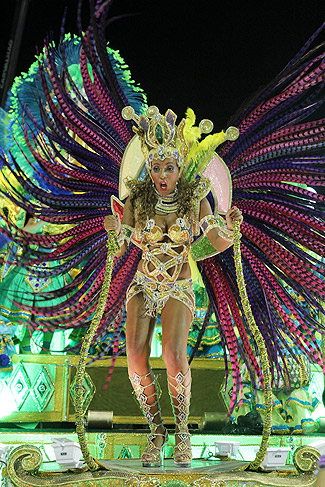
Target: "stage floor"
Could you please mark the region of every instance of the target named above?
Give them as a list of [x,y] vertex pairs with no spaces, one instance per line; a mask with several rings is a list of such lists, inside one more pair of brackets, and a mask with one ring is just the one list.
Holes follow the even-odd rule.
[[[260,436],[225,436],[209,434],[196,434],[192,436],[192,441],[194,456],[203,456],[193,460],[191,468],[181,468],[175,466],[172,458],[165,459],[163,466],[158,468],[143,468],[140,459],[133,454],[141,450],[146,441],[146,433],[94,432],[88,433],[89,449],[99,465],[99,470],[90,473],[86,468],[68,469],[56,463],[52,445],[52,438],[66,437],[76,441],[75,433],[39,432],[9,432],[0,430],[0,442],[9,448],[7,467],[1,472],[11,480],[9,486],[20,487],[41,487],[53,485],[60,487],[192,487],[311,487],[315,481],[314,471],[317,467],[319,453],[308,446],[313,441],[322,439],[322,436],[296,437],[287,438],[281,437],[271,437],[271,446],[288,444],[289,439],[293,447],[285,466],[257,472],[246,470],[254,455],[254,451],[260,442]],[[213,450],[215,441],[222,440],[240,441],[241,445],[236,458],[207,458]],[[130,454],[130,458],[114,458],[114,452],[116,457]],[[170,439],[173,444],[173,434]]]
[[171,458],[164,460],[163,466],[154,468],[143,467],[140,459],[110,460],[100,460],[99,463],[104,466],[104,467],[113,471],[122,471],[130,473],[130,472],[145,475],[149,474],[180,473],[195,473],[200,474],[208,472],[210,473],[236,471],[244,469],[249,463],[244,461],[228,460],[193,459],[190,468],[179,467],[175,465],[173,459]]

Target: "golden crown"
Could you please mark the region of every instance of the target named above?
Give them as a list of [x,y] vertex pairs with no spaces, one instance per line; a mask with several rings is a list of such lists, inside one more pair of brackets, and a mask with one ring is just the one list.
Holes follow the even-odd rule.
[[[216,147],[226,140],[236,140],[239,134],[238,128],[233,127],[229,127],[226,132],[221,132],[216,134],[210,135],[203,140],[199,142],[202,134],[209,134],[213,129],[213,121],[206,119],[202,120],[198,127],[194,126],[195,120],[194,110],[188,109],[185,116],[177,126],[176,123],[177,115],[169,108],[164,115],[160,114],[159,109],[155,106],[150,106],[146,111],[145,115],[136,115],[134,109],[130,106],[125,106],[122,111],[122,115],[125,120],[131,120],[135,121],[137,126],[133,126],[133,130],[137,135],[141,143],[141,149],[146,161],[147,168],[151,170],[151,164],[153,160],[163,160],[169,157],[173,157],[181,170],[189,168],[190,165],[194,165],[197,169],[202,167],[202,159],[206,159]],[[193,174],[193,166],[191,173]]]

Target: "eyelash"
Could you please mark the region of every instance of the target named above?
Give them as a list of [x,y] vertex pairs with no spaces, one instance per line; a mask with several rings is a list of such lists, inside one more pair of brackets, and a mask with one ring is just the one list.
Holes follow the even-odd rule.
[[[154,166],[153,169],[154,172],[158,172],[160,171],[160,167],[158,166]],[[175,171],[174,170],[174,166],[168,166],[166,169],[171,172]]]

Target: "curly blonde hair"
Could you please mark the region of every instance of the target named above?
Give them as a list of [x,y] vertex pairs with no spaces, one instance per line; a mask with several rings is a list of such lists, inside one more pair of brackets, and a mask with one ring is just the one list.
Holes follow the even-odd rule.
[[[143,181],[132,179],[127,182],[127,186],[130,190],[130,202],[136,218],[136,223],[140,228],[144,227],[148,218],[153,218],[155,214],[155,207],[158,200],[153,182],[148,174]],[[199,179],[189,183],[182,175],[178,180],[178,207],[177,216],[182,217],[187,216],[191,222],[194,218],[195,190],[199,183]]]

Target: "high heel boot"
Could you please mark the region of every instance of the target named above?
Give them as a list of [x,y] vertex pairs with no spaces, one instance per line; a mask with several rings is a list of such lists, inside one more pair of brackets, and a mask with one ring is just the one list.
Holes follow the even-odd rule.
[[168,387],[175,420],[175,442],[174,461],[177,466],[184,467],[190,467],[192,458],[192,451],[190,441],[190,434],[188,430],[188,421],[191,391],[191,373],[189,367],[187,371],[184,375],[181,371],[175,377],[168,374]]
[[142,456],[142,465],[145,467],[157,467],[162,465],[163,457],[164,447],[168,439],[168,432],[162,420],[157,390],[157,385],[152,371],[150,371],[145,375],[141,376],[135,373],[130,378],[137,400],[150,428],[150,434],[147,438],[147,446]]

